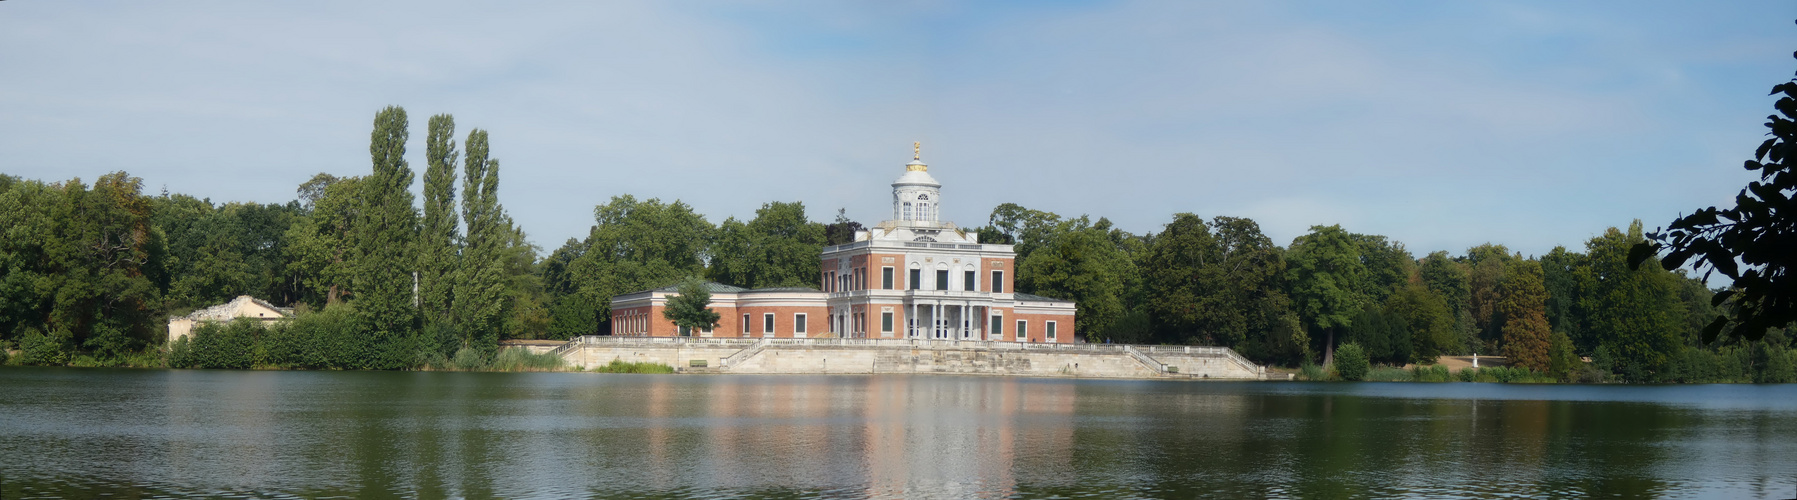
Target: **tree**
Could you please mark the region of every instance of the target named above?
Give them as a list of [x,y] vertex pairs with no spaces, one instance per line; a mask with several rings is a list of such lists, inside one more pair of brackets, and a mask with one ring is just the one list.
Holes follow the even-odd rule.
[[1410,360],[1420,364],[1431,364],[1442,354],[1457,352],[1460,348],[1455,328],[1455,317],[1442,297],[1420,282],[1410,282],[1393,294],[1384,305],[1385,317],[1405,331],[1405,335],[1411,343],[1408,350]]
[[1288,275],[1297,312],[1308,324],[1325,331],[1324,365],[1333,364],[1335,336],[1338,329],[1351,325],[1353,316],[1364,307],[1367,299],[1358,292],[1367,272],[1360,255],[1360,247],[1349,233],[1337,226],[1312,226],[1310,233],[1296,238],[1287,253]]
[[663,313],[664,317],[670,320],[686,334],[692,331],[715,328],[720,318],[718,313],[708,308],[710,294],[704,282],[696,277],[691,277],[681,282],[676,290],[678,295],[668,298]]
[[[1053,213],[1029,209],[1012,203],[1004,203],[994,208],[989,218],[989,225],[1003,235],[1003,239],[1014,245],[1016,261],[1023,262],[1038,248],[1044,245],[1061,226],[1061,217]],[[982,241],[987,241],[988,234],[982,230],[981,235]],[[999,242],[996,236],[991,242]]]
[[1410,360],[1412,339],[1407,324],[1390,317],[1380,308],[1368,307],[1356,314],[1350,326],[1346,328],[1345,342],[1356,344],[1362,347],[1366,356],[1370,361],[1388,364],[1402,364]]
[[456,211],[454,187],[456,176],[455,170],[458,154],[453,136],[455,127],[452,115],[440,114],[429,118],[426,143],[427,167],[424,177],[424,198],[423,217],[419,240],[420,306],[425,321],[431,323],[449,321],[452,309],[456,273],[458,266],[458,220]]
[[586,250],[568,267],[580,291],[600,319],[609,317],[609,299],[616,295],[669,285],[687,276],[699,275],[705,271],[703,256],[717,229],[683,202],[663,203],[656,199],[640,201],[629,195],[612,197],[609,203],[595,207],[595,224],[584,243]]
[[406,113],[402,108],[390,106],[376,114],[370,148],[373,166],[371,174],[360,182],[361,207],[357,220],[355,275],[351,281],[357,310],[363,313],[383,354],[378,366],[382,368],[396,368],[409,361],[411,350],[407,344],[418,326],[414,288],[416,263],[417,215],[410,190],[414,176],[403,156],[408,135]]
[[1539,259],[1543,270],[1543,284],[1548,296],[1545,304],[1548,321],[1553,331],[1561,333],[1573,342],[1576,351],[1589,353],[1596,347],[1597,340],[1586,325],[1588,315],[1581,305],[1580,297],[1585,296],[1587,283],[1581,277],[1589,276],[1589,265],[1584,254],[1569,251],[1564,247],[1556,247]]
[[1628,264],[1629,253],[1636,244],[1645,241],[1639,221],[1635,221],[1626,232],[1613,228],[1587,242],[1590,289],[1583,298],[1584,308],[1590,312],[1589,327],[1599,335],[1599,347],[1606,350],[1613,361],[1611,369],[1628,381],[1655,381],[1667,363],[1669,354],[1676,352],[1681,343],[1680,327],[1686,314],[1678,297],[1677,276],[1657,266],[1632,269]]
[[1507,263],[1515,259],[1504,246],[1487,243],[1468,249],[1465,257],[1468,270],[1469,292],[1467,307],[1471,314],[1478,337],[1468,348],[1475,351],[1496,349],[1500,338],[1502,323],[1500,305],[1502,298],[1501,283]]
[[511,223],[497,200],[499,161],[489,157],[488,132],[474,128],[469,132],[465,145],[462,215],[467,227],[465,248],[461,260],[454,292],[457,322],[464,337],[464,347],[472,348],[486,356],[494,355],[508,310],[505,254],[514,232]]
[[1095,227],[1083,216],[1065,222],[1026,259],[1018,267],[1017,286],[1019,291],[1075,301],[1078,308],[1074,331],[1092,341],[1101,341],[1099,334],[1125,313],[1124,298],[1126,283],[1134,279],[1135,268],[1130,258],[1112,239],[1108,231]]
[[825,227],[825,245],[839,245],[853,242],[858,232],[866,229],[861,223],[850,220],[846,215],[846,209],[840,207],[833,223]]
[[1746,170],[1759,172],[1760,180],[1751,182],[1737,194],[1734,208],[1708,207],[1674,220],[1664,231],[1655,231],[1650,239],[1630,248],[1629,264],[1636,268],[1664,250],[1666,257],[1659,264],[1669,271],[1690,262],[1707,279],[1711,272],[1718,272],[1732,279],[1732,289],[1715,295],[1712,304],[1730,303],[1729,316],[1717,315],[1703,330],[1702,342],[1708,344],[1726,329],[1730,335],[1758,341],[1770,329],[1781,328],[1797,320],[1797,285],[1790,273],[1797,260],[1797,211],[1792,208],[1797,195],[1797,140],[1797,78],[1772,87],[1771,95],[1783,94],[1774,104],[1777,114],[1769,115],[1766,125],[1772,137],[1765,140],[1744,164]]
[[802,202],[769,202],[756,211],[756,218],[743,225],[732,217],[720,225],[711,255],[710,277],[719,282],[747,288],[782,287],[801,287],[815,284],[821,271],[818,257],[825,243],[825,226],[807,220]]
[[1502,329],[1506,355],[1512,365],[1543,372],[1550,371],[1550,351],[1551,331],[1546,316],[1545,304],[1547,293],[1543,284],[1542,269],[1538,262],[1518,260],[1506,267],[1502,288],[1503,297],[1500,309],[1504,322]]
[[1181,213],[1144,247],[1137,267],[1141,272],[1142,306],[1165,341],[1227,346],[1263,359],[1291,354],[1271,348],[1289,342],[1272,338],[1287,334],[1282,317],[1291,314],[1290,302],[1283,290],[1285,263],[1279,249],[1263,234],[1255,222],[1246,218],[1216,217],[1208,224],[1194,214]]
[[341,301],[350,293],[356,268],[354,258],[356,247],[357,224],[362,208],[360,201],[361,177],[338,178],[321,173],[299,188],[303,195],[310,190],[316,193],[317,197],[303,205],[312,207],[288,228],[283,237],[289,244],[284,248],[286,273],[298,283],[298,297],[317,311]]

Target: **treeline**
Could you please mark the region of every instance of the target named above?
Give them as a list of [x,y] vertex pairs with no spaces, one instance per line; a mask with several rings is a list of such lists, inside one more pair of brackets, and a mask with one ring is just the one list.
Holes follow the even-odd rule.
[[[0,342],[21,352],[16,362],[40,364],[165,364],[166,318],[247,294],[299,309],[300,320],[274,337],[249,334],[263,364],[299,368],[396,369],[494,357],[500,339],[564,338],[609,332],[610,297],[699,277],[741,287],[818,286],[821,248],[850,241],[862,226],[838,211],[832,223],[813,222],[800,202],[767,202],[747,221],[730,218],[714,225],[685,202],[618,196],[594,208],[594,224],[585,238],[571,239],[546,256],[530,244],[497,199],[500,161],[491,157],[487,132],[473,129],[458,146],[453,117],[438,114],[427,121],[422,203],[410,192],[416,177],[406,159],[409,124],[403,108],[377,112],[370,141],[371,169],[362,176],[318,175],[298,187],[296,199],[283,204],[216,203],[180,194],[144,195],[141,181],[121,171],[85,185],[80,179],[48,183],[0,175]],[[982,242],[1014,244],[1018,259],[1017,291],[1078,301],[1075,332],[1089,342],[1226,345],[1259,362],[1291,366],[1328,361],[1337,346],[1351,342],[1375,364],[1431,363],[1439,354],[1479,354],[1510,356],[1512,364],[1563,378],[1618,378],[1634,381],[1780,381],[1792,355],[1789,337],[1777,331],[1760,341],[1702,341],[1698,330],[1717,313],[1703,282],[1655,266],[1627,267],[1629,247],[1643,240],[1639,223],[1606,231],[1575,250],[1557,248],[1544,255],[1523,256],[1496,244],[1416,256],[1398,241],[1322,225],[1280,247],[1250,219],[1176,214],[1159,231],[1133,235],[1102,218],[1072,217],[1003,203],[977,231]]]

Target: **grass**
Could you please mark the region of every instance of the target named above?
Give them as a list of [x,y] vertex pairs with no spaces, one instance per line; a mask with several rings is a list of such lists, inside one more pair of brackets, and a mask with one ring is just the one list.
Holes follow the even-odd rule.
[[[1542,384],[1559,382],[1555,378],[1547,374],[1519,367],[1501,367],[1469,368],[1451,372],[1447,367],[1439,365],[1415,366],[1409,369],[1387,366],[1374,366],[1367,375],[1364,381],[1405,382],[1477,382]],[[1341,381],[1340,377],[1330,369],[1307,363],[1300,366],[1297,379],[1309,381]]]
[[649,362],[629,362],[616,359],[607,364],[595,367],[591,371],[599,373],[628,373],[651,374],[671,374],[675,372],[674,368],[668,365]]
[[1373,367],[1368,373],[1364,380],[1369,381],[1402,382],[1415,381],[1411,372],[1400,368],[1382,365]]
[[559,356],[551,353],[532,353],[525,349],[516,348],[502,349],[487,367],[488,371],[522,372],[527,371],[563,371],[566,366],[565,360]]

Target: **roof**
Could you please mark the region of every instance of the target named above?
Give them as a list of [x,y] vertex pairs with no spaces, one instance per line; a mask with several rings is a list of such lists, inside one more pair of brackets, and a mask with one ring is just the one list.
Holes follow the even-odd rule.
[[177,319],[202,320],[229,320],[239,317],[245,317],[245,314],[241,312],[244,307],[250,304],[254,304],[274,311],[282,317],[292,316],[293,312],[292,308],[279,307],[269,302],[246,295],[241,295],[229,302],[197,310]]
[[752,293],[757,292],[809,292],[820,293],[820,291],[814,288],[804,287],[768,287],[766,288],[760,288],[749,290],[747,291]]
[[[704,284],[708,292],[713,293],[734,293],[746,291],[747,289],[705,280]],[[654,292],[677,293],[680,283],[673,284],[649,290]]]
[[1024,293],[1014,293],[1013,296],[1015,300],[1023,302],[1072,302],[1074,301],[1059,299]]

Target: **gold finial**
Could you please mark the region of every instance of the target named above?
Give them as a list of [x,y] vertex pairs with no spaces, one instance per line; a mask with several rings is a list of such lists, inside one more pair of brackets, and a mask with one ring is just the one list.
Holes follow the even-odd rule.
[[914,141],[914,160],[920,160],[921,141]]

